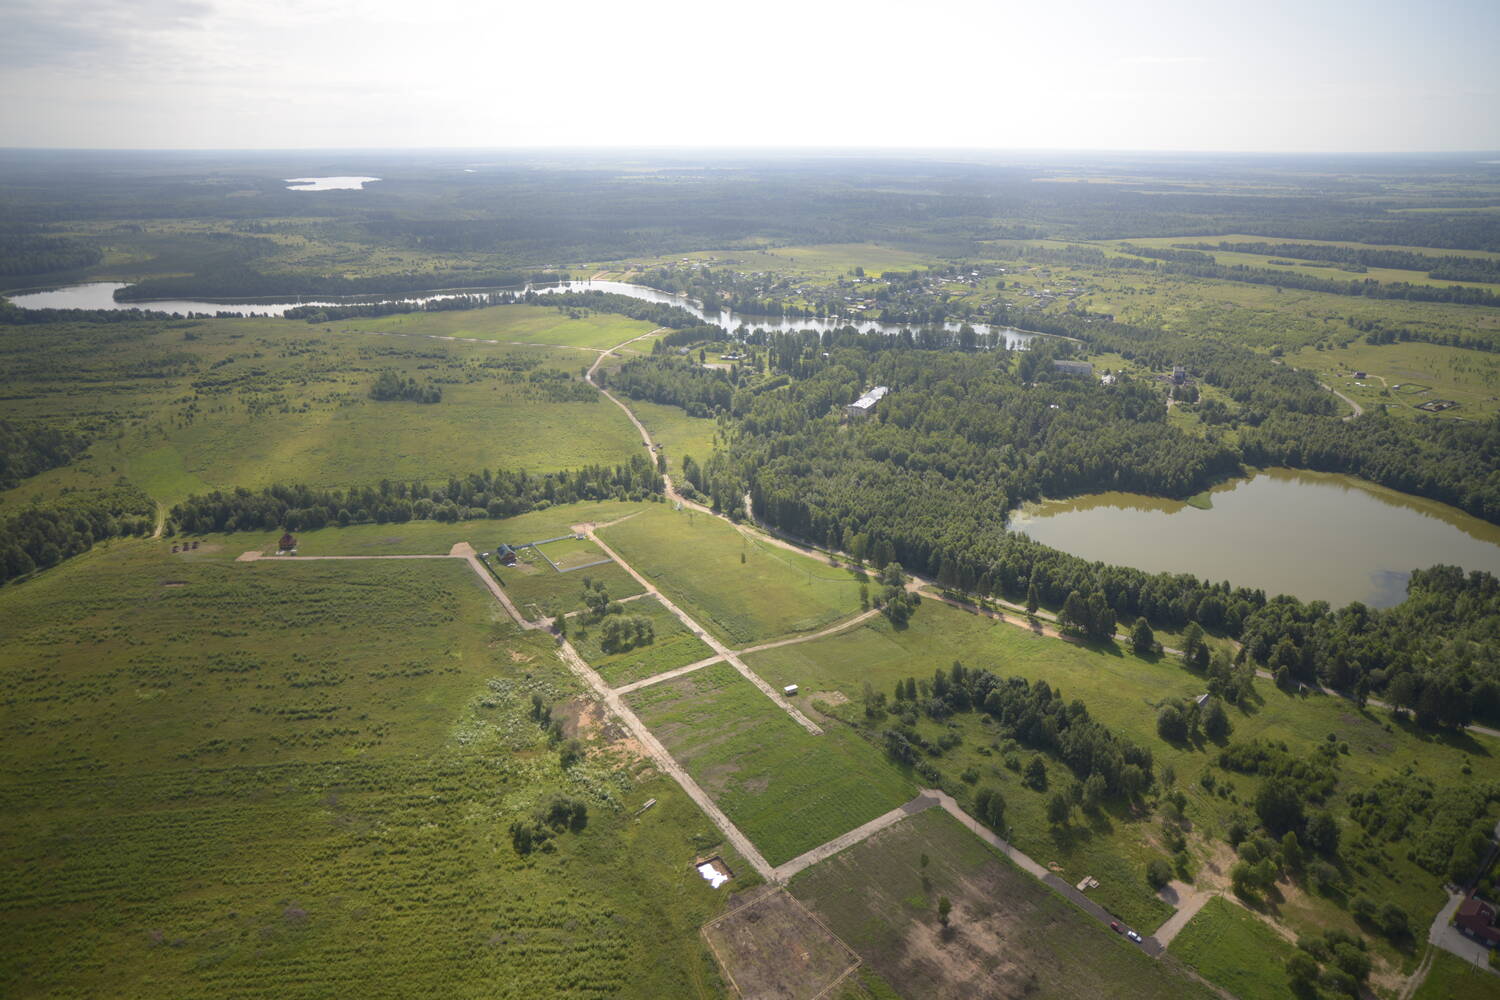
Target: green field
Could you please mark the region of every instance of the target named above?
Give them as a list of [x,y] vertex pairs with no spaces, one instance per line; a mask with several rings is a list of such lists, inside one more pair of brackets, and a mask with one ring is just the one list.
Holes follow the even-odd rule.
[[1431,952],[1433,960],[1426,979],[1413,996],[1413,1000],[1494,1000],[1500,996],[1500,974],[1479,969],[1464,960],[1434,947]]
[[1283,1000],[1290,995],[1285,963],[1295,950],[1294,946],[1265,923],[1241,907],[1223,898],[1210,899],[1170,945],[1170,952],[1211,981],[1227,989],[1241,1000]]
[[[1390,414],[1407,417],[1429,416],[1441,419],[1483,420],[1500,411],[1500,357],[1471,350],[1414,342],[1379,345],[1356,341],[1348,345],[1326,350],[1305,349],[1287,358],[1290,365],[1318,373],[1319,379],[1370,410],[1384,407]],[[1459,402],[1458,407],[1437,413],[1426,413],[1415,408],[1419,403],[1438,399]],[[1355,379],[1355,371],[1365,371],[1367,378]]]
[[785,634],[812,631],[860,610],[858,582],[850,572],[833,568],[823,562],[745,537],[723,520],[687,510],[677,511],[654,505],[641,514],[599,532],[601,538],[702,625],[731,646],[743,646]]
[[660,446],[669,463],[668,471],[675,477],[681,477],[683,457],[691,457],[702,466],[715,450],[716,420],[691,417],[680,407],[631,399],[626,402],[651,435],[652,441]]
[[[327,325],[336,330],[357,330],[431,337],[459,337],[521,344],[581,348],[586,351],[576,355],[576,363],[585,367],[593,363],[598,351],[606,350],[653,330],[651,324],[608,313],[585,313],[577,318],[569,318],[550,306],[500,306],[483,309],[409,313],[370,319],[339,321]],[[651,343],[644,342],[648,351]]]
[[654,597],[646,597],[623,604],[623,614],[627,617],[642,616],[652,621],[655,638],[651,644],[615,653],[605,653],[600,645],[600,625],[584,626],[574,619],[568,635],[578,652],[611,686],[616,687],[713,656],[713,650],[692,633]]
[[557,572],[566,573],[594,563],[607,562],[608,558],[593,541],[574,537],[567,537],[541,545],[533,545],[531,550],[540,554],[555,567]]
[[[1290,351],[1317,344],[1362,340],[1363,334],[1350,323],[1373,322],[1394,329],[1403,328],[1429,335],[1475,337],[1493,342],[1500,340],[1500,308],[1355,296],[1145,271],[1120,270],[1087,263],[1048,260],[1029,264],[1018,256],[1027,245],[1058,249],[1080,245],[1118,255],[1107,245],[1082,244],[1066,240],[995,241],[987,246],[988,256],[1007,265],[1005,300],[1051,313],[1073,308],[1114,315],[1118,321],[1190,336],[1220,339],[1263,350],[1279,345]],[[1129,240],[1141,246],[1198,241],[1191,236]],[[1078,289],[1077,295],[1068,294],[1042,305],[1032,296],[1049,290]],[[978,287],[962,298],[977,306],[991,293]],[[1318,269],[1323,277],[1360,278],[1334,269]],[[1427,248],[1396,247],[1435,254],[1442,252]],[[1214,237],[1229,240],[1265,239],[1260,237]]]
[[783,863],[901,804],[915,795],[915,786],[884,759],[883,754],[848,727],[831,723],[821,736],[810,734],[727,663],[718,663],[673,681],[628,694],[628,702],[658,738],[773,865]]
[[[696,931],[724,900],[689,868],[699,852],[717,849],[718,835],[678,788],[604,735],[545,637],[518,633],[462,561],[230,563],[212,553],[174,557],[165,543],[129,542],[94,550],[31,582],[0,591],[0,618],[11,624],[0,658],[6,740],[0,746],[4,889],[0,911],[9,942],[0,966],[0,991],[11,997],[191,995],[570,997],[720,995],[717,972]],[[588,825],[554,838],[555,850],[519,856],[510,841],[508,826],[558,792],[587,802]],[[566,771],[529,712],[533,693],[557,705],[588,754]]]
[[[351,525],[297,533],[299,555],[360,555],[447,554],[456,543],[467,542],[478,552],[492,551],[501,543],[521,544],[570,533],[574,524],[611,521],[644,508],[643,504],[608,501],[557,505],[507,519],[479,519],[450,523],[433,520],[414,520],[401,523]],[[214,540],[232,550],[234,555],[252,550],[274,555],[281,531],[245,532],[214,536]]]
[[[525,347],[430,339],[426,331],[462,323],[493,339],[540,338],[537,342],[618,342],[652,327],[617,317],[568,318],[556,310],[531,306],[508,306],[472,312],[433,313],[316,327],[292,321],[243,319],[57,326],[39,343],[35,327],[0,328],[0,363],[9,373],[0,419],[39,419],[94,428],[96,439],[87,458],[32,478],[2,499],[16,503],[70,489],[105,486],[123,475],[166,504],[209,489],[297,482],[323,487],[368,486],[386,479],[434,482],[496,466],[540,471],[619,462],[640,448],[638,435],[621,410],[579,381],[579,370],[597,355],[561,347]],[[386,370],[442,389],[441,402],[375,401],[367,395],[378,374]],[[411,336],[378,336],[369,331],[399,329]]]
[[[1094,718],[1154,753],[1158,775],[1169,765],[1188,800],[1186,813],[1198,834],[1189,841],[1202,877],[1222,885],[1228,868],[1217,855],[1226,823],[1235,810],[1247,809],[1258,780],[1217,768],[1217,746],[1181,747],[1165,743],[1155,733],[1155,706],[1169,698],[1202,694],[1203,682],[1169,657],[1154,663],[1117,649],[1104,650],[1039,636],[1013,624],[993,622],[928,600],[920,607],[906,630],[895,630],[883,617],[838,635],[746,656],[747,665],[773,685],[797,682],[805,689],[841,691],[852,700],[844,716],[861,723],[857,707],[865,681],[889,695],[897,678],[927,677],[959,660],[968,667],[1046,681],[1068,699],[1080,699]],[[1159,827],[1152,815],[1114,806],[1093,819],[1079,812],[1062,828],[1052,826],[1044,813],[1049,794],[1073,780],[1065,765],[1048,760],[1049,790],[1033,791],[1001,763],[995,731],[975,712],[950,719],[963,743],[932,761],[961,799],[975,787],[955,779],[967,769],[1005,796],[1011,841],[1041,864],[1058,863],[1069,882],[1092,874],[1102,885],[1089,893],[1105,907],[1143,928],[1154,928],[1171,912],[1144,883],[1145,864],[1163,853],[1154,843]],[[1385,713],[1359,712],[1338,698],[1288,696],[1262,683],[1256,704],[1231,710],[1232,739],[1270,738],[1309,752],[1331,732],[1350,745],[1351,755],[1341,758],[1339,788],[1328,802],[1337,815],[1347,794],[1412,767],[1444,788],[1474,782],[1480,767],[1464,768],[1497,752],[1493,742],[1464,735],[1431,735],[1407,726],[1388,725]],[[1358,893],[1395,901],[1408,911],[1413,926],[1425,926],[1444,902],[1438,878],[1394,851],[1372,847],[1345,858]],[[1353,918],[1331,898],[1288,887],[1275,913],[1296,931],[1335,926],[1357,931]],[[1207,792],[1198,780],[1207,771],[1233,789],[1234,799]],[[1409,968],[1414,957],[1375,942],[1388,962]],[[917,729],[933,740],[950,728],[923,717]]]
[[[942,810],[930,809],[882,831],[859,844],[797,875],[790,889],[848,943],[893,987],[910,997],[1042,996],[1063,998],[1126,997],[1209,997],[1210,992],[1082,913],[978,839]],[[941,897],[949,898],[953,907],[949,933],[943,933],[936,910]]]

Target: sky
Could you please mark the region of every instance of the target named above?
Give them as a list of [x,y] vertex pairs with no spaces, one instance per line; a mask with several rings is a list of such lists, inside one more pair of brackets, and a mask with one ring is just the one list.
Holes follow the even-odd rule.
[[883,3],[680,0],[560,4],[392,0],[0,0],[0,147],[168,148],[679,147],[799,147],[1381,152],[1500,149],[1500,0],[1265,0],[1255,3],[1214,0]]

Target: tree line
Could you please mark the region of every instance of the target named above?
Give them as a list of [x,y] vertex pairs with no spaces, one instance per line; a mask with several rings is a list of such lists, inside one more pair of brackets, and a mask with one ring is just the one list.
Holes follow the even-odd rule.
[[18,512],[0,518],[0,583],[57,565],[63,560],[87,551],[98,541],[118,536],[150,534],[154,527],[154,503],[137,487],[122,484],[103,490],[73,493],[54,501],[29,505]]
[[636,454],[625,464],[613,466],[592,465],[569,471],[532,474],[522,470],[489,470],[450,480],[441,486],[385,480],[377,487],[325,489],[298,484],[276,484],[254,492],[244,487],[191,497],[171,508],[169,523],[174,531],[191,534],[253,530],[315,530],[326,526],[365,523],[402,523],[412,520],[455,521],[488,518],[502,519],[557,504],[613,499],[640,500],[661,492],[662,484],[654,463]]

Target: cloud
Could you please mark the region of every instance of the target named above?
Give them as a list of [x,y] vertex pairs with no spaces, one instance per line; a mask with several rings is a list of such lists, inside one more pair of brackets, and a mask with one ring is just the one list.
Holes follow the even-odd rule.
[[83,62],[104,68],[115,68],[119,63],[136,61],[164,38],[185,29],[196,30],[206,26],[215,10],[204,0],[135,0],[127,5],[112,0],[8,0],[5,12],[5,30],[0,33],[0,63],[12,69],[75,65]]
[[1199,55],[1137,55],[1120,58],[1118,62],[1122,64],[1133,65],[1179,65],[1200,64],[1210,62],[1210,57]]

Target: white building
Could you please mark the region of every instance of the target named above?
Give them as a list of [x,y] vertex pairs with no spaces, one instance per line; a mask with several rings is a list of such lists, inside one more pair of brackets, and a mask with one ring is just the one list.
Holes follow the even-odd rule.
[[889,392],[889,388],[884,386],[877,386],[846,407],[846,414],[853,419],[867,416],[874,411],[876,404]]

